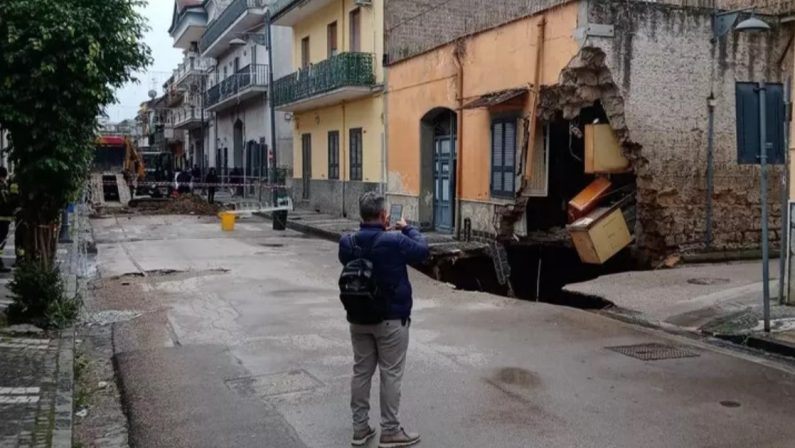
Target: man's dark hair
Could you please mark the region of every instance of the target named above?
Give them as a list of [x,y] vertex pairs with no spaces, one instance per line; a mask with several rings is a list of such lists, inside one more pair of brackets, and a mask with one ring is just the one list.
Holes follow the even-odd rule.
[[379,218],[380,213],[385,209],[385,198],[377,192],[367,192],[362,194],[359,200],[360,214],[361,218],[365,222],[373,221]]
[[8,177],[8,171],[6,167],[2,166],[0,166],[0,178],[4,178]]

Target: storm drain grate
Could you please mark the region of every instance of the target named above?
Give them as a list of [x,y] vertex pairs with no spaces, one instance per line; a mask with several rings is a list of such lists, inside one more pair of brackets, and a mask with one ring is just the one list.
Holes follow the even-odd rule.
[[655,343],[640,344],[624,346],[605,347],[608,349],[624,355],[645,361],[653,361],[669,359],[687,358],[700,356],[699,354],[677,346]]

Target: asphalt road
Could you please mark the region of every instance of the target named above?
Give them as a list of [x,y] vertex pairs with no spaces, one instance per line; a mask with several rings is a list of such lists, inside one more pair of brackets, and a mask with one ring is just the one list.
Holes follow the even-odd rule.
[[[234,233],[222,233],[216,218],[158,216],[99,219],[92,222],[98,249],[98,271],[102,278],[88,306],[99,320],[122,320],[113,325],[116,364],[130,423],[130,442],[136,447],[349,447],[350,423],[348,400],[351,354],[344,315],[336,295],[336,245],[290,232],[273,232],[268,221],[241,221]],[[417,274],[413,276],[416,302],[401,416],[406,427],[423,433],[422,446],[435,448],[500,447],[795,447],[795,374],[785,366],[677,339],[584,311],[455,290]],[[642,362],[607,348],[647,343],[683,345],[694,357]],[[372,419],[377,424],[377,393],[374,387]]]

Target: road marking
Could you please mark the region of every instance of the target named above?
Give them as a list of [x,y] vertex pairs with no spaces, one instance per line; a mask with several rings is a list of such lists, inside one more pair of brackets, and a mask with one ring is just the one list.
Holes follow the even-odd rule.
[[40,387],[0,387],[0,395],[36,395],[40,393]]
[[0,404],[33,404],[39,401],[40,397],[36,396],[4,396],[0,395]]

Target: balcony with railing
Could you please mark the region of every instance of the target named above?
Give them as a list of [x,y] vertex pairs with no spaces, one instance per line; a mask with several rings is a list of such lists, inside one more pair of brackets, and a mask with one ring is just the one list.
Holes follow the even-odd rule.
[[336,104],[340,102],[364,97],[372,93],[375,86],[374,62],[372,54],[349,52],[339,54],[321,62],[302,69],[278,80],[274,81],[272,101],[277,110],[296,112]]
[[203,117],[202,116],[202,111],[200,107],[192,106],[186,106],[173,110],[174,118],[174,128],[177,130],[188,130],[197,128],[201,126]]
[[221,13],[215,20],[208,24],[200,42],[200,48],[204,57],[215,57],[227,50],[229,42],[239,33],[243,33],[258,25],[264,25],[264,19],[267,4],[267,0],[234,0]]
[[192,55],[186,57],[178,66],[174,71],[174,83],[180,90],[185,90],[187,85],[192,84],[201,79],[212,66],[211,60],[196,55]]
[[309,17],[336,0],[278,0],[271,6],[272,18],[274,24],[282,26],[293,26]]
[[225,109],[233,105],[262,94],[267,91],[268,77],[268,66],[263,64],[257,64],[243,67],[237,72],[224,79],[213,80],[213,84],[207,91],[205,102],[208,111],[217,111]]

